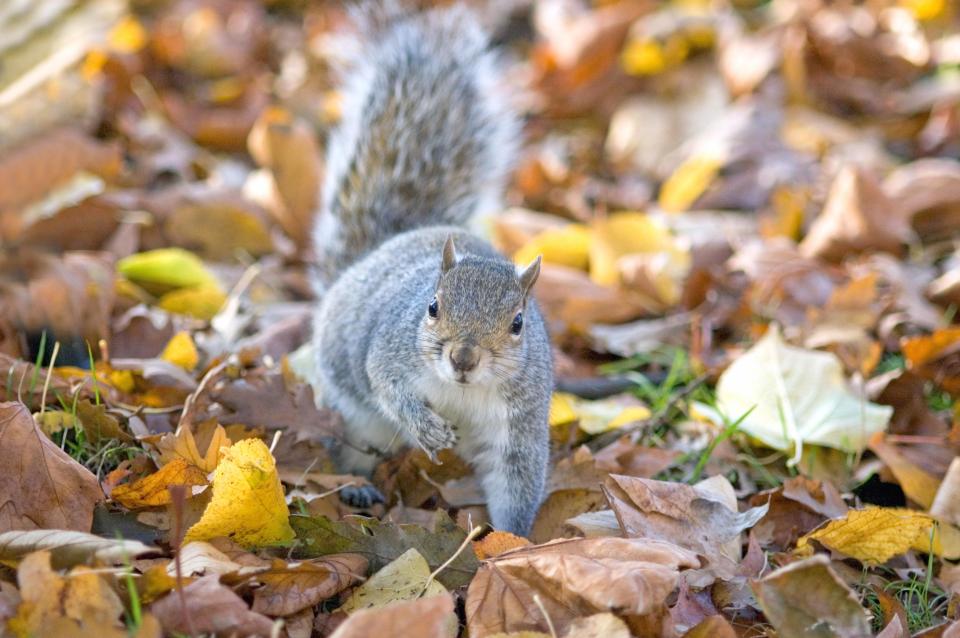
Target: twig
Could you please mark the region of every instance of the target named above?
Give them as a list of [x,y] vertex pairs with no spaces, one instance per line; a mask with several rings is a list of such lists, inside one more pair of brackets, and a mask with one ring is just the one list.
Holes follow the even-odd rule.
[[437,575],[452,563],[463,551],[472,540],[479,534],[482,527],[478,526],[471,530],[458,548],[451,557],[430,574],[426,582],[416,598],[420,598],[426,591],[435,579]]
[[221,373],[229,364],[231,360],[227,359],[212,368],[205,374],[197,388],[193,393],[188,396],[184,404],[183,409],[176,431],[179,431],[185,424],[188,428],[192,426],[191,420],[197,398],[203,391],[211,380],[213,378]]
[[547,623],[552,638],[557,638],[557,634],[555,628],[549,615],[546,610],[546,609],[541,600],[539,594],[534,594],[533,598],[534,602],[537,606],[543,615]]
[[183,578],[180,548],[183,540],[184,505],[186,498],[186,485],[172,485],[167,487],[171,495],[174,513],[174,523],[172,531],[171,545],[174,550],[176,586],[183,619],[191,636],[197,635],[187,607],[186,600],[183,590]]
[[54,346],[49,364],[48,365],[47,373],[42,392],[41,399],[40,414],[44,414],[48,388],[51,380],[53,370],[60,346],[60,342],[56,341]]
[[272,439],[271,445],[269,446],[269,450],[272,455],[277,445],[282,434],[282,430],[276,430],[274,435]]

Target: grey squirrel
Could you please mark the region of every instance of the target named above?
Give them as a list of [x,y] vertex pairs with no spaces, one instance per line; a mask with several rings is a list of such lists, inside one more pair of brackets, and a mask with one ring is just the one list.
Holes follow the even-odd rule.
[[[543,497],[549,457],[548,413],[553,382],[552,352],[542,317],[530,293],[540,271],[540,258],[520,270],[466,228],[477,214],[496,211],[519,144],[519,120],[498,96],[498,63],[474,15],[458,7],[415,13],[367,11],[361,31],[365,37],[344,90],[343,120],[329,139],[323,201],[314,239],[321,270],[322,298],[315,316],[314,337],[323,403],[343,414],[347,441],[336,459],[341,470],[369,475],[380,457],[405,444],[420,446],[433,459],[441,449],[452,448],[473,466],[483,488],[494,527],[526,536]],[[341,499],[364,507],[383,497],[373,487],[342,489]]]

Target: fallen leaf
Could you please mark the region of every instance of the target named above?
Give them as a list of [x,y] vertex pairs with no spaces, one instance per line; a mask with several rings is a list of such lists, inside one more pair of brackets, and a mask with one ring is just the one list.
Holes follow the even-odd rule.
[[[233,444],[220,424],[214,424],[213,429],[205,428],[203,432],[208,435],[201,438],[199,445],[190,427],[182,425],[176,432],[163,435],[156,444],[162,463],[167,464],[177,459],[181,459],[207,473],[212,472],[217,466],[221,449],[228,447]],[[205,450],[201,455],[200,448]],[[204,448],[204,438],[207,442]]]
[[119,564],[128,562],[142,555],[159,551],[158,549],[133,540],[109,539],[82,532],[62,530],[30,530],[28,531],[12,531],[0,533],[0,561],[12,563],[35,551],[46,551],[49,555],[52,566],[55,570],[70,567],[79,564],[94,561],[105,564]]
[[[271,635],[273,622],[265,616],[250,610],[244,600],[230,589],[220,584],[216,575],[211,575],[199,579],[185,586],[181,594],[176,590],[151,605],[150,610],[160,622],[165,632],[187,635],[194,634],[236,635],[250,637]],[[181,601],[185,601],[185,610]]]
[[53,635],[92,638],[97,635],[106,638],[120,638],[128,635],[119,619],[124,610],[120,600],[109,584],[99,574],[87,567],[75,567],[66,578],[51,570],[49,552],[39,551],[25,557],[18,568],[17,579],[22,599],[16,616],[9,621],[7,626],[17,638]]
[[713,477],[693,486],[682,484],[616,475],[610,475],[604,486],[604,492],[627,537],[665,540],[708,558],[704,579],[708,582],[716,577],[727,578],[734,576],[741,557],[740,534],[757,523],[767,512],[766,504],[739,513],[732,487],[723,477]]
[[156,472],[131,483],[117,486],[111,493],[111,499],[130,509],[135,509],[147,507],[153,507],[170,504],[172,500],[169,488],[175,485],[194,486],[207,485],[207,477],[205,472],[181,459],[175,459]]
[[118,272],[125,277],[152,292],[161,294],[174,289],[204,287],[219,288],[217,280],[196,256],[185,250],[177,248],[166,248],[136,254],[122,259],[117,265]]
[[189,333],[185,331],[180,331],[171,337],[158,357],[180,367],[189,372],[195,369],[199,362],[199,355],[195,345]]
[[[751,585],[767,618],[781,638],[808,638],[812,635],[832,636],[838,638],[860,638],[871,635],[869,616],[859,603],[856,595],[844,583],[830,566],[830,560],[825,556],[819,555],[782,567]],[[810,633],[816,627],[816,634]]]
[[106,404],[95,404],[88,399],[82,399],[76,403],[76,414],[79,419],[79,423],[88,439],[95,444],[108,439],[115,439],[127,443],[131,443],[135,440],[131,434],[122,428],[118,419],[107,411]]
[[955,526],[960,525],[960,457],[954,457],[937,491],[929,510],[932,515]]
[[793,347],[783,341],[775,325],[749,350],[734,361],[720,377],[717,384],[717,403],[720,410],[732,420],[741,419],[739,430],[755,437],[769,447],[794,453],[789,463],[795,464],[799,461],[804,445],[821,445],[849,452],[860,452],[864,450],[871,434],[885,429],[893,412],[891,408],[871,403],[853,393],[847,386],[839,360],[832,354]]
[[884,432],[877,432],[869,439],[869,449],[880,458],[894,476],[906,496],[925,509],[929,509],[933,503],[941,482],[940,478],[931,474],[902,454],[897,447],[887,442]]
[[[613,286],[623,283],[633,290],[649,296],[661,304],[672,305],[679,299],[680,287],[690,267],[690,254],[670,233],[664,225],[641,213],[620,212],[594,222],[589,250],[591,279],[600,285]],[[634,271],[629,279],[623,276],[622,259],[630,256],[651,258],[642,269]]]
[[288,521],[289,515],[273,458],[264,442],[258,439],[244,439],[223,450],[222,457],[215,470],[212,482],[213,496],[201,519],[187,531],[184,542],[227,536],[244,546],[257,546],[286,544],[295,537]]
[[868,251],[883,251],[898,255],[902,253],[903,246],[914,236],[907,219],[901,215],[876,181],[863,170],[858,168],[846,167],[839,172],[832,185],[824,207],[800,245],[801,252],[808,257],[817,257],[836,262],[852,254]]
[[941,529],[934,534],[935,519],[922,512],[901,508],[871,507],[866,509],[850,510],[844,518],[830,521],[818,529],[800,538],[797,543],[797,550],[810,552],[809,541],[814,540],[828,548],[868,564],[883,564],[893,557],[914,549],[948,557],[958,555],[960,548],[957,544],[956,530],[950,531],[950,526],[941,525]]
[[684,636],[684,638],[736,638],[737,634],[731,625],[723,616],[718,615],[714,615],[707,618],[689,630]]
[[[300,542],[303,555],[311,557],[342,553],[357,553],[369,559],[371,571],[376,572],[411,548],[416,549],[426,560],[431,569],[436,569],[455,554],[466,537],[466,532],[454,524],[442,509],[434,513],[434,523],[432,529],[410,524],[401,525],[370,519],[354,519],[343,521],[332,521],[323,517],[292,516],[290,520]],[[479,564],[473,551],[463,551],[437,577],[440,583],[451,589],[470,583]]]
[[[195,251],[204,258],[216,261],[229,261],[244,253],[256,257],[270,253],[274,247],[263,213],[255,206],[244,200],[214,197],[183,204],[176,208],[165,221],[164,228],[173,245]],[[223,228],[229,228],[231,232],[224,234]]]
[[496,530],[485,536],[481,540],[473,542],[474,551],[479,560],[495,557],[509,550],[530,545],[530,541],[522,537],[517,536],[508,532]]
[[[260,571],[249,579],[261,584],[254,592],[252,611],[270,616],[290,616],[300,611],[314,606],[362,580],[367,568],[367,560],[361,556],[353,554],[330,555],[322,559],[293,563],[275,560],[267,571]],[[371,579],[362,586],[370,585]]]
[[365,582],[354,590],[339,609],[349,614],[361,609],[385,607],[396,602],[414,600],[421,597],[429,597],[446,594],[447,591],[442,584],[430,578],[430,568],[423,556],[415,549],[410,549],[378,571]]
[[457,621],[452,598],[448,593],[412,601],[406,601],[385,607],[359,610],[353,614],[337,628],[330,638],[367,638],[371,636],[427,636],[441,638],[454,638],[457,634]]
[[569,626],[564,638],[631,638],[631,633],[626,623],[612,613],[602,613],[576,619]]
[[[614,610],[618,613],[649,618],[655,625],[666,612],[665,601],[676,585],[680,569],[700,566],[695,554],[667,542],[649,539],[594,538],[551,541],[546,544],[515,549],[484,562],[469,587],[466,608],[468,630],[473,638],[485,638],[496,633],[526,630],[552,631],[543,614],[548,615],[556,632],[562,635],[578,617]],[[533,600],[538,595],[545,613]]]
[[757,493],[749,499],[749,503],[754,506],[769,504],[767,513],[753,529],[754,533],[765,547],[770,543],[780,551],[786,551],[794,546],[798,539],[830,518],[839,518],[848,511],[839,493],[832,484],[799,476],[790,479],[778,488]]
[[907,360],[908,367],[914,374],[933,381],[955,396],[960,394],[960,375],[957,371],[956,363],[960,358],[960,328],[944,328],[936,331],[928,336],[921,336],[905,339],[901,344],[901,349]]
[[171,313],[185,315],[205,321],[212,320],[220,311],[227,300],[227,295],[217,286],[207,285],[179,288],[163,294],[157,302],[158,307]]
[[537,256],[542,256],[544,262],[587,271],[589,263],[589,248],[591,240],[590,230],[585,226],[577,224],[571,224],[562,228],[545,230],[533,237],[513,254],[513,259],[517,264],[525,266],[532,262]]
[[702,155],[690,157],[674,170],[661,187],[659,198],[659,205],[668,212],[681,212],[689,209],[704,192],[717,175],[721,167],[725,162],[722,158],[709,155]]
[[65,529],[88,532],[91,526],[94,506],[104,498],[97,478],[91,472],[71,458],[42,433],[25,406],[19,403],[0,403],[0,447],[10,461],[0,466],[0,530],[31,529]]

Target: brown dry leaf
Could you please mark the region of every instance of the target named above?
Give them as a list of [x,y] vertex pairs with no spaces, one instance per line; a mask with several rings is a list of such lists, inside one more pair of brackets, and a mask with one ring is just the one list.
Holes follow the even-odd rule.
[[698,580],[697,584],[702,586],[717,576],[726,579],[734,576],[741,557],[740,533],[758,523],[769,509],[765,504],[740,513],[737,508],[732,486],[720,476],[710,478],[694,486],[611,474],[605,484],[605,494],[623,530],[628,536],[668,541],[707,557],[708,561],[703,577],[705,581]]
[[50,553],[42,551],[28,555],[20,564],[17,574],[18,583],[22,599],[16,616],[10,620],[8,626],[14,635],[23,638],[35,636],[75,636],[79,638],[121,638],[127,635],[120,620],[124,608],[119,598],[107,582],[90,568],[75,567],[66,578],[50,569]]
[[[151,612],[160,622],[167,633],[233,635],[249,637],[271,635],[272,621],[265,616],[250,610],[244,600],[230,589],[220,584],[215,574],[198,579],[184,587],[182,596],[175,590],[150,606]],[[180,603],[185,599],[185,610]]]
[[528,630],[551,631],[533,598],[538,596],[556,631],[562,634],[578,617],[615,610],[619,613],[643,618],[656,626],[666,612],[665,600],[676,585],[680,569],[700,566],[694,553],[667,542],[649,539],[593,538],[554,541],[546,544],[516,549],[484,562],[469,587],[466,606],[468,628],[472,637],[483,638],[501,632]]
[[371,636],[418,636],[444,638],[454,638],[457,633],[457,624],[452,598],[448,593],[418,600],[401,602],[381,608],[359,610],[348,617],[331,636],[331,638],[367,638]]
[[926,242],[949,238],[960,223],[960,163],[952,159],[940,158],[924,158],[899,167],[892,171],[883,182],[883,189],[895,203],[896,208],[905,219],[909,219],[922,239]]
[[823,209],[800,245],[801,252],[807,257],[819,257],[835,263],[855,253],[870,251],[885,251],[898,255],[902,253],[903,245],[912,239],[913,233],[907,221],[894,207],[893,202],[886,196],[877,182],[861,168],[845,167],[835,178]]
[[[161,463],[168,464],[178,459],[182,460],[206,473],[212,472],[216,468],[221,448],[229,447],[232,443],[221,425],[211,422],[212,428],[203,424],[197,427],[207,436],[201,436],[199,444],[189,426],[181,426],[176,432],[163,435],[156,445],[160,453]],[[200,453],[199,449],[205,449],[204,454]],[[204,448],[205,438],[207,442]]]
[[[254,257],[260,256],[275,250],[263,213],[244,200],[221,197],[211,197],[201,201],[185,203],[172,212],[165,222],[164,230],[173,244],[195,252],[207,259],[215,261],[228,261],[246,253]],[[230,228],[229,233],[224,233],[223,228]]]
[[718,615],[714,615],[707,618],[689,630],[684,636],[684,638],[736,638],[737,634],[731,625],[723,616]]
[[303,121],[296,119],[288,112],[275,108],[268,108],[263,111],[251,131],[247,141],[251,154],[259,164],[270,170],[271,184],[270,210],[286,233],[302,248],[307,245],[314,211],[317,207],[321,170],[315,134]]
[[788,551],[799,538],[828,519],[842,516],[848,510],[837,489],[829,483],[798,476],[786,481],[783,486],[755,494],[750,499],[750,505],[769,504],[768,512],[753,529],[753,533],[759,538],[762,545],[771,544],[780,551]]
[[91,472],[71,458],[42,433],[27,408],[22,403],[0,403],[0,447],[8,461],[0,466],[0,529],[8,530],[29,529],[68,529],[86,532],[90,530],[94,506],[104,498],[99,483]]
[[561,332],[578,327],[586,327],[593,323],[619,323],[637,318],[649,312],[651,308],[658,307],[651,300],[631,291],[626,291],[596,284],[585,272],[554,264],[543,264],[534,293],[537,299],[555,330]]
[[597,468],[605,472],[643,478],[651,478],[674,465],[683,455],[680,451],[643,446],[632,442],[630,435],[625,435],[616,441],[597,451],[594,455]]
[[189,464],[183,459],[177,458],[163,466],[160,470],[131,483],[117,486],[111,493],[111,499],[130,509],[166,505],[172,502],[168,488],[175,485],[193,486],[208,485],[207,473],[195,466]]
[[870,437],[868,448],[880,458],[894,476],[906,496],[919,505],[925,510],[930,508],[934,501],[941,482],[939,477],[932,475],[925,469],[926,465],[921,466],[913,462],[899,451],[898,447],[888,442],[886,433],[878,432]]
[[313,606],[339,593],[348,587],[362,580],[369,562],[362,556],[355,554],[339,554],[297,563],[287,563],[275,559],[267,571],[255,574],[252,579],[262,585],[254,591],[252,611],[271,616],[288,616]]
[[915,337],[904,340],[901,344],[901,349],[907,360],[908,368],[914,373],[922,377],[933,381],[955,396],[960,396],[960,345],[960,328],[945,328],[935,331],[932,335]]
[[626,623],[612,613],[602,613],[576,619],[572,622],[563,638],[631,638],[632,634]]
[[786,566],[753,583],[752,587],[765,614],[780,638],[810,638],[812,627],[822,628],[815,634],[840,638],[862,638],[871,634],[868,614],[860,605],[854,592],[848,588],[830,566],[830,560],[825,556],[819,555]]
[[296,442],[307,441],[326,443],[340,438],[340,419],[334,412],[316,407],[312,386],[301,382],[289,391],[282,375],[278,373],[269,373],[261,376],[250,375],[211,392],[211,397],[228,411],[219,417],[223,424],[235,424],[239,423],[253,427],[265,427],[283,430],[294,435]]
[[80,171],[86,171],[107,177],[115,177],[121,166],[121,152],[118,146],[100,143],[78,128],[67,127],[48,131],[12,150],[5,152],[0,163],[0,209],[18,208],[42,198],[54,188],[62,184]]

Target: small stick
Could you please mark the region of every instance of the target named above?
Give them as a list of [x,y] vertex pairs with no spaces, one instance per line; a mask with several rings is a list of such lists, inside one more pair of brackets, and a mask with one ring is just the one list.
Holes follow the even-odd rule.
[[269,445],[269,450],[272,456],[275,449],[282,434],[282,430],[276,430],[274,435],[270,447]]
[[419,598],[425,593],[438,574],[451,564],[463,551],[470,542],[479,534],[482,527],[478,526],[470,531],[460,546],[451,557],[431,573],[423,587],[416,597]]

